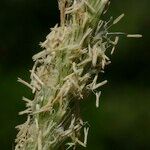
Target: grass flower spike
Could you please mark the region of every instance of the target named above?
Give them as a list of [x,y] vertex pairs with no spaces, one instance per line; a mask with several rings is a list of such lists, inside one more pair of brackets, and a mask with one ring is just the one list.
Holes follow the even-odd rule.
[[[124,16],[122,15],[115,20],[103,21],[101,16],[106,12],[106,7],[109,3],[109,0],[59,0],[60,16],[60,26],[58,25],[51,29],[51,33],[47,36],[45,41],[41,43],[42,51],[33,56],[34,64],[31,70],[30,83],[28,83],[19,78],[18,81],[29,87],[34,95],[34,99],[30,100],[26,98],[22,98],[26,103],[27,109],[19,114],[27,114],[27,120],[24,124],[17,126],[19,130],[16,140],[16,150],[58,150],[64,147],[64,149],[76,148],[77,144],[86,147],[89,128],[86,127],[86,123],[82,120],[79,114],[79,101],[86,100],[85,96],[87,92],[91,92],[95,93],[96,99],[96,107],[99,107],[99,98],[101,94],[99,90],[100,87],[107,83],[107,81],[98,82],[98,78],[104,70],[106,65],[110,64],[110,60],[106,54],[107,50],[113,49],[110,53],[113,53],[116,45],[119,39],[119,35],[124,33],[109,33],[109,28],[120,20]],[[84,135],[83,140],[81,137],[81,129],[83,129]],[[132,37],[134,35],[127,35],[128,37]]]

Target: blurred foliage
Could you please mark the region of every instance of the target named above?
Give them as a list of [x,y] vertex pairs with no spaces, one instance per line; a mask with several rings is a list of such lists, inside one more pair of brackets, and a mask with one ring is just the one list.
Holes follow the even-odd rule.
[[[150,23],[149,12],[150,0],[144,0],[140,1],[134,0],[126,0],[122,1],[118,0],[113,0],[108,11],[106,18],[112,16],[116,17],[122,13],[125,13],[125,17],[119,24],[112,28],[113,31],[117,30],[124,31],[128,33],[139,33],[143,34],[143,39],[128,39],[121,37],[120,43],[116,50],[115,54],[111,57],[112,63],[107,69],[101,80],[108,79],[109,83],[102,90],[101,104],[99,109],[95,108],[94,96],[90,96],[86,102],[82,102],[81,107],[84,120],[88,120],[90,127],[87,150],[150,150],[150,145],[149,141],[150,137],[150,86],[149,87],[150,82],[149,78],[150,74],[149,60],[150,56],[149,45],[149,37],[150,31],[149,27]],[[40,41],[44,41],[46,36],[50,30],[59,20],[59,12],[56,0],[1,0],[0,3],[0,84],[0,97],[1,101],[0,110],[0,149],[5,150],[12,149],[17,131],[15,130],[15,126],[23,122],[27,118],[23,117],[18,117],[18,112],[24,109],[24,102],[20,101],[23,95],[31,97],[29,90],[22,85],[16,82],[18,76],[26,80],[29,80],[29,74],[28,70],[32,67],[32,55],[39,51],[41,49],[38,45]]]

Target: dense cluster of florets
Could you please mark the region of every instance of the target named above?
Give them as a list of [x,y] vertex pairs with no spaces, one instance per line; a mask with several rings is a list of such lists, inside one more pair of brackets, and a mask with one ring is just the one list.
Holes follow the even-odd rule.
[[[109,33],[108,30],[112,25],[117,23],[123,16],[123,14],[113,21],[109,20],[108,22],[101,20],[100,18],[109,2],[108,0],[60,0],[59,3],[61,23],[61,26],[56,25],[47,37],[45,42],[41,43],[42,51],[33,56],[34,65],[31,71],[31,81],[30,84],[20,79],[19,81],[28,86],[32,91],[34,95],[33,101],[26,98],[22,99],[27,102],[27,109],[19,114],[27,114],[29,119],[22,125],[18,126],[19,132],[16,141],[16,150],[53,150],[60,149],[60,147],[69,137],[71,141],[67,143],[68,148],[74,147],[79,144],[85,147],[87,142],[88,128],[84,127],[84,123],[78,114],[77,110],[79,109],[76,104],[79,99],[84,99],[84,96],[87,91],[92,91],[96,96],[96,107],[99,107],[99,98],[101,93],[98,88],[107,83],[107,81],[98,82],[97,80],[100,73],[104,71],[105,66],[109,64],[110,60],[106,55],[106,51],[108,48],[112,48],[112,54],[119,39],[118,36],[112,37],[113,33]],[[79,141],[80,131],[83,126],[84,128],[84,142]]]

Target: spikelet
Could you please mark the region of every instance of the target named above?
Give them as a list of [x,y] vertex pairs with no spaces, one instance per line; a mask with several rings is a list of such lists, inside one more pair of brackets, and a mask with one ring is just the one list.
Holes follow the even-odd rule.
[[[89,129],[82,120],[79,114],[79,107],[78,103],[81,99],[86,100],[86,93],[92,91],[96,96],[96,107],[99,107],[99,98],[101,94],[100,87],[107,83],[107,80],[103,81],[98,81],[98,78],[104,70],[106,65],[107,65],[111,62],[106,54],[110,47],[112,49],[112,54],[119,39],[118,35],[123,34],[119,32],[115,33],[109,33],[109,28],[114,24],[121,20],[124,15],[119,16],[117,19],[108,21],[101,20],[101,16],[106,12],[106,6],[110,2],[107,0],[59,0],[59,4],[61,24],[60,26],[56,25],[51,31],[44,42],[40,44],[43,50],[33,56],[34,64],[31,70],[30,83],[28,83],[19,78],[18,81],[24,84],[31,89],[35,99],[31,100],[24,98],[23,99],[26,103],[27,109],[19,114],[27,114],[28,118],[25,123],[17,127],[19,130],[16,140],[16,145],[15,150],[59,150],[62,145],[66,145],[65,149],[69,149],[73,146],[74,150],[78,144],[84,147],[87,145],[87,138]],[[82,141],[80,135],[82,127],[84,130],[84,140]],[[126,35],[129,37],[133,37],[133,35]]]

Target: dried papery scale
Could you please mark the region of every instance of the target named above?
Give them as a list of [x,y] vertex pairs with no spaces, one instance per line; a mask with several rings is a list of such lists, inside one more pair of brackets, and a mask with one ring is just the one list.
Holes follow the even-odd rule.
[[[89,129],[79,116],[78,111],[79,109],[78,102],[82,100],[86,100],[85,91],[96,93],[96,107],[99,107],[99,98],[101,94],[99,90],[100,87],[107,83],[107,81],[98,82],[98,77],[104,70],[106,65],[110,63],[109,59],[106,55],[107,49],[113,48],[111,53],[115,52],[114,49],[119,40],[118,35],[125,33],[109,33],[108,29],[114,24],[116,24],[124,15],[119,16],[117,19],[108,21],[101,20],[101,17],[107,8],[106,6],[110,2],[107,0],[59,0],[60,18],[61,21],[60,26],[56,25],[53,29],[52,27],[50,34],[46,37],[46,41],[40,44],[43,50],[37,54],[33,56],[34,64],[32,69],[30,70],[31,74],[31,80],[30,84],[20,79],[17,80],[29,87],[34,95],[34,99],[30,100],[26,98],[22,98],[26,103],[27,109],[19,114],[27,114],[27,120],[24,124],[17,126],[19,130],[16,140],[16,150],[52,150],[61,149],[61,145],[67,145],[66,149],[70,149],[72,147],[75,149],[78,144],[86,148],[88,132]],[[84,138],[81,138],[80,134],[82,127],[84,132]],[[128,35],[128,37],[133,37],[133,35]]]

